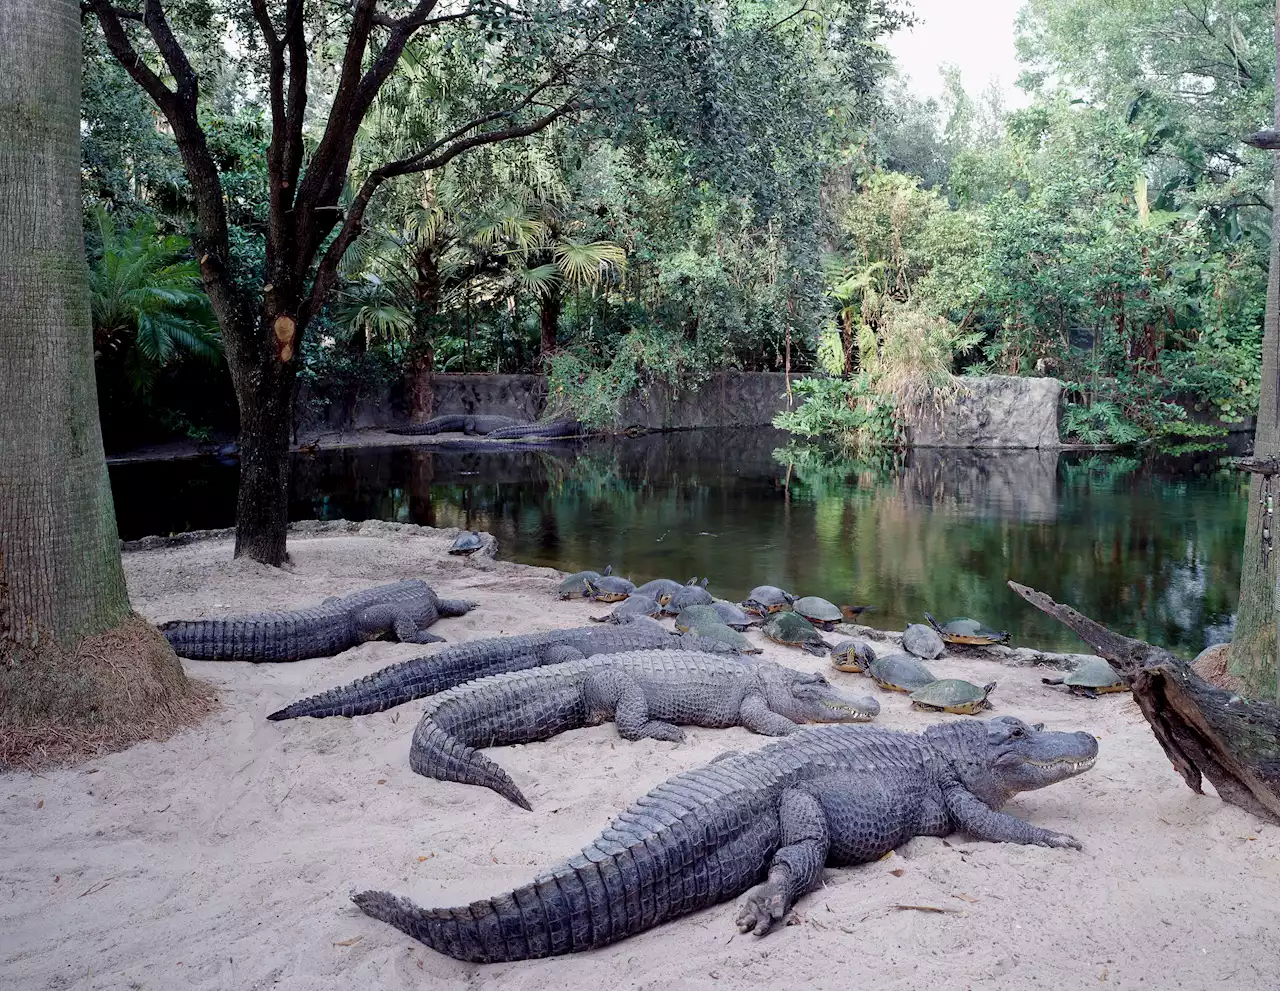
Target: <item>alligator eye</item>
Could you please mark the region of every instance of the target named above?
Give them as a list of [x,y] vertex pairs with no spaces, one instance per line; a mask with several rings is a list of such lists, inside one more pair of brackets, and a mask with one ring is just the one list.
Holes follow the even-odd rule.
[[1020,738],[1025,735],[1023,729],[1020,727],[1016,727],[1010,730],[1010,738]]

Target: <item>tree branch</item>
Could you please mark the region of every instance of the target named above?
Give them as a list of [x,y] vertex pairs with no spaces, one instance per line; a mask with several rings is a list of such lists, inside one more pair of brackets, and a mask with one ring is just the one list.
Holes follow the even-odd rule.
[[1263,150],[1280,150],[1280,131],[1274,130],[1261,130],[1242,139],[1244,143]]

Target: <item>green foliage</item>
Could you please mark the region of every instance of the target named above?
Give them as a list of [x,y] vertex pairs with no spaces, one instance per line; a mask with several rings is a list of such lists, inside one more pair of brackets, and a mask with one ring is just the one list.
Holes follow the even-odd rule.
[[1091,404],[1073,403],[1066,406],[1060,425],[1060,430],[1064,438],[1088,445],[1107,444],[1132,444],[1144,436],[1142,429],[1124,417],[1120,407],[1111,401],[1101,400]]
[[848,379],[812,377],[796,380],[791,388],[801,402],[798,408],[777,414],[773,422],[776,427],[808,437],[833,436],[864,445],[892,445],[896,436],[895,406],[892,400],[876,390],[869,375],[861,374]]
[[175,235],[160,236],[153,219],[144,215],[122,232],[105,208],[97,204],[91,209],[102,253],[90,267],[91,308],[96,352],[100,360],[121,365],[136,393],[145,394],[159,369],[183,354],[216,361],[221,353],[220,338],[201,285],[197,262],[185,255],[190,246],[186,239]]

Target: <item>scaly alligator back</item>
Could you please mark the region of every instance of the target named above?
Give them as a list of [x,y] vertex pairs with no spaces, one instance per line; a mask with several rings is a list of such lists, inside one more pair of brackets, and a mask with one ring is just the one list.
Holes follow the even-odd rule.
[[333,655],[356,645],[372,632],[361,627],[362,614],[376,615],[381,626],[390,623],[399,615],[417,630],[425,630],[441,615],[461,615],[472,604],[440,601],[427,583],[414,579],[387,584],[328,599],[323,603],[296,611],[235,615],[211,619],[179,620],[163,624],[159,627],[179,656],[199,660],[233,660],[263,662],[288,661]]
[[587,628],[563,629],[512,637],[501,637],[460,644],[431,655],[414,658],[386,668],[351,683],[289,705],[269,715],[267,719],[278,720],[300,717],[354,716],[378,712],[486,676],[605,653],[679,647],[725,654],[725,645],[698,637],[676,637],[656,625],[649,627]]
[[432,435],[444,432],[460,432],[483,435],[500,428],[517,426],[521,422],[511,417],[496,415],[453,414],[436,417],[420,424],[390,429],[388,433],[410,436]]
[[737,896],[763,879],[768,862],[779,843],[778,797],[798,781],[859,764],[904,774],[937,756],[920,736],[871,727],[831,726],[807,730],[752,753],[738,755],[674,776],[635,802],[577,856],[515,891],[459,907],[426,909],[387,892],[368,891],[353,895],[353,901],[367,914],[458,960],[486,963],[544,957],[592,949]]
[[556,420],[543,423],[521,424],[505,427],[491,431],[488,436],[493,439],[515,439],[535,437],[543,437],[550,438],[583,436],[594,432],[577,420],[565,419],[567,420]]

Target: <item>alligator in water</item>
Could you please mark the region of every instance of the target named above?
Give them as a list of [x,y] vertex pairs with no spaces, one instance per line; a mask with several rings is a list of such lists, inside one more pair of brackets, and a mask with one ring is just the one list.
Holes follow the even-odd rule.
[[432,435],[444,432],[460,432],[470,435],[487,435],[496,430],[519,426],[521,421],[511,417],[500,415],[455,414],[436,417],[420,424],[389,429],[388,433],[411,436]]
[[868,721],[879,713],[875,699],[848,696],[829,684],[822,675],[804,673],[775,663],[701,652],[652,650],[599,656],[534,669],[505,673],[465,684],[431,697],[413,736],[409,762],[416,773],[445,780],[486,786],[526,809],[532,807],[505,771],[475,748],[542,741],[560,733],[613,719],[623,739],[683,740],[682,724],[719,729],[736,725],[764,735],[783,736],[797,731],[799,723]]
[[431,655],[421,656],[388,667],[349,684],[291,704],[269,715],[267,719],[278,720],[300,717],[354,716],[375,713],[489,675],[575,660],[594,655],[640,650],[681,648],[719,653],[736,653],[721,643],[689,634],[674,635],[655,623],[604,628],[596,627],[554,630],[517,636],[486,639],[459,644]]
[[580,854],[520,889],[463,907],[426,909],[383,891],[367,891],[351,896],[360,909],[451,957],[471,962],[497,962],[559,955],[599,947],[746,893],[736,920],[740,930],[765,934],[782,920],[800,896],[820,883],[823,867],[871,862],[913,837],[964,832],[979,840],[1080,849],[1077,840],[996,811],[1013,794],[1049,785],[1084,772],[1095,762],[1098,742],[1087,733],[1048,733],[1009,716],[991,720],[942,723],[918,735],[871,727],[829,726],[805,730],[751,753],[737,754],[671,778],[637,801]]
[[424,581],[406,580],[324,600],[322,604],[295,611],[234,615],[208,619],[171,621],[159,627],[178,655],[191,659],[266,662],[290,661],[333,655],[366,641],[392,635],[403,643],[442,643],[444,638],[425,632],[438,618],[460,616],[475,608],[475,602],[440,599]]

